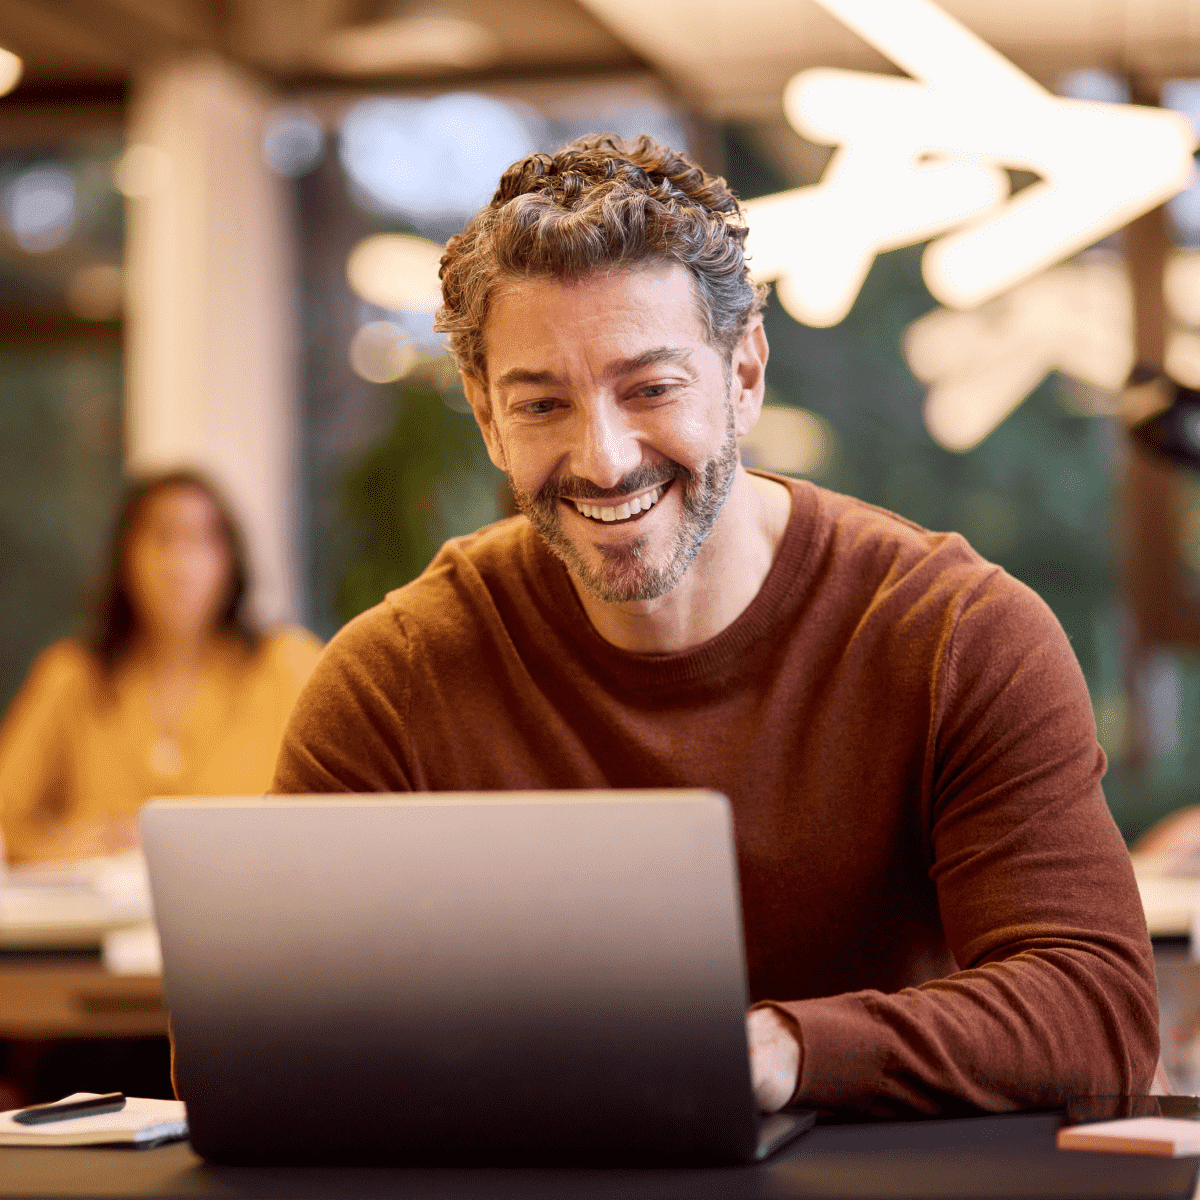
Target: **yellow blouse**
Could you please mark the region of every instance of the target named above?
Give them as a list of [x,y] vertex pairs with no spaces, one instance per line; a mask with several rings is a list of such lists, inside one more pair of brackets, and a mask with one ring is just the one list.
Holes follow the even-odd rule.
[[266,634],[253,654],[234,638],[224,639],[210,648],[183,724],[167,739],[155,728],[149,675],[145,666],[126,664],[107,681],[94,654],[80,642],[64,639],[40,654],[0,727],[0,825],[8,858],[15,862],[52,857],[65,822],[89,823],[133,816],[144,801],[155,795],[229,795],[262,793],[268,788],[286,720],[302,685],[318,659],[321,643],[304,629],[292,628]]

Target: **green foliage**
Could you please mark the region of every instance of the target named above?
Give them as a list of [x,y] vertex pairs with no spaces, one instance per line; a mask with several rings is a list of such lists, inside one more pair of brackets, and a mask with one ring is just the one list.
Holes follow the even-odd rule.
[[390,429],[349,472],[345,485],[345,507],[354,540],[337,588],[337,614],[344,621],[380,601],[387,592],[412,580],[423,570],[446,539],[473,531],[497,518],[497,498],[504,477],[489,462],[476,424],[462,400],[433,371],[407,378],[397,386],[397,414]]
[[85,629],[91,593],[122,482],[121,344],[114,335],[102,335],[90,343],[0,346],[0,631],[0,715],[15,694],[35,655],[53,640]]

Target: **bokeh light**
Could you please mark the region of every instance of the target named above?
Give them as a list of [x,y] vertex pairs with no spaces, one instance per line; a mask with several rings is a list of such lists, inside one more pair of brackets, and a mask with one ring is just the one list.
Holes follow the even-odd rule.
[[490,200],[500,175],[512,162],[536,150],[541,139],[540,117],[525,107],[473,93],[454,93],[431,99],[387,99],[363,101],[352,108],[341,125],[339,155],[361,203],[375,211],[401,217],[422,232],[452,233]]
[[440,282],[437,276],[444,247],[426,239],[404,234],[380,234],[364,239],[355,246],[347,260],[347,276],[352,289],[362,299],[379,308],[393,312],[432,312],[441,302]]
[[815,477],[821,475],[830,463],[835,443],[834,432],[826,420],[817,414],[802,408],[780,405],[764,405],[754,428],[739,441],[742,458],[746,466],[774,472]]
[[13,89],[19,81],[23,72],[23,62],[16,54],[0,47],[0,95],[4,95]]
[[270,114],[264,130],[263,151],[265,160],[275,173],[288,178],[299,178],[314,168],[320,161],[324,153],[325,137],[321,123],[311,110],[304,106],[288,106],[276,110]]
[[362,326],[352,338],[349,349],[349,359],[352,369],[362,378],[373,383],[390,383],[404,377],[416,363],[418,356],[416,346],[405,330],[393,322],[377,321]]
[[3,200],[5,222],[15,241],[27,252],[33,254],[47,253],[61,247],[71,236],[77,218],[77,200],[74,179],[66,169],[58,166],[43,166],[30,169],[16,178],[5,190]]

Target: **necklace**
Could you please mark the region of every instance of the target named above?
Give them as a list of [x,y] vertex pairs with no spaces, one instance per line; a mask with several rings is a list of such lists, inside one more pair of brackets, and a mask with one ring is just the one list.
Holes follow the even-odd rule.
[[177,776],[182,769],[182,756],[179,744],[175,737],[165,733],[152,742],[149,754],[149,766],[156,775],[167,777]]

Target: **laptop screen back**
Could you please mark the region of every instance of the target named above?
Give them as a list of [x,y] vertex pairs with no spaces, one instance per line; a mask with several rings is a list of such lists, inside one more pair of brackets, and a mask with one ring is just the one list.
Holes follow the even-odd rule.
[[179,1083],[198,1153],[222,1161],[628,1162],[743,1161],[752,1158],[758,1125],[751,1099],[744,1024],[746,985],[729,803],[712,793],[663,791],[157,801],[143,808],[141,823],[164,954],[165,985],[173,1022]]

